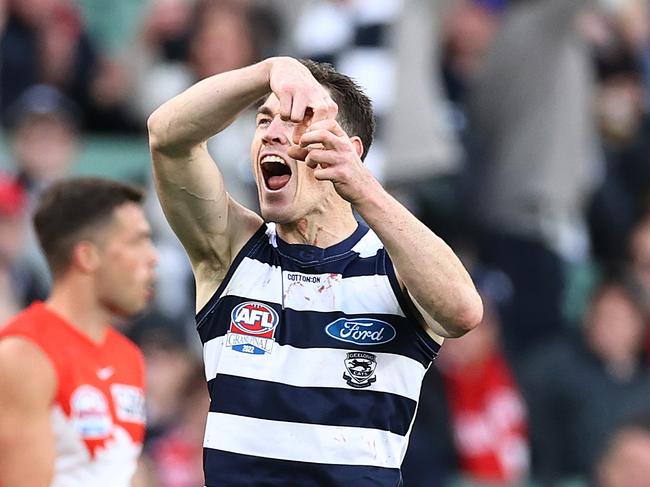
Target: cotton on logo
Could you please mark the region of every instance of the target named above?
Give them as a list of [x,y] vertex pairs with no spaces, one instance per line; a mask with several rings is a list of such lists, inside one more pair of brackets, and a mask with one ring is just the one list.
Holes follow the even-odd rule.
[[231,314],[232,323],[236,328],[231,327],[231,331],[241,333],[248,335],[255,335],[273,337],[273,332],[279,321],[278,313],[272,308],[264,304],[257,302],[245,302],[234,308]]

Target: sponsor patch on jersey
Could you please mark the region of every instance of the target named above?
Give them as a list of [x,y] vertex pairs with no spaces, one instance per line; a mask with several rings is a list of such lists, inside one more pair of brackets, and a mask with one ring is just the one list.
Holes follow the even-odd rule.
[[368,387],[378,379],[374,376],[377,363],[375,355],[371,353],[354,351],[356,352],[348,352],[344,361],[345,368],[347,372],[343,372],[343,377],[349,386],[356,388],[363,388]]
[[110,435],[113,427],[113,423],[107,399],[101,390],[88,384],[79,386],[71,395],[70,400],[70,417],[75,428],[81,437],[87,440],[94,439],[103,439]]
[[124,422],[143,424],[145,423],[145,401],[143,392],[141,388],[135,386],[122,384],[112,384],[110,388],[115,408],[117,419]]
[[396,334],[395,328],[389,323],[379,320],[367,318],[358,318],[354,319],[344,318],[339,318],[325,327],[325,332],[332,338],[345,342],[363,346],[367,346],[383,344],[389,342],[395,338]]
[[231,311],[231,322],[225,345],[238,352],[259,355],[271,353],[275,341],[274,338],[276,328],[279,322],[279,317],[276,311],[271,307],[265,304],[258,302],[249,301],[238,305]]

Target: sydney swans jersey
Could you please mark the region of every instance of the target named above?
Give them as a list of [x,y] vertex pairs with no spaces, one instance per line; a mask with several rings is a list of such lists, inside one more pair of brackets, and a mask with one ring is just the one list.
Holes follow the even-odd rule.
[[404,457],[424,375],[440,347],[405,312],[406,307],[391,262],[378,236],[361,224],[351,236],[335,246],[324,249],[308,245],[286,243],[276,236],[274,224],[263,225],[242,249],[216,293],[197,316],[198,330],[203,343],[205,367],[211,401],[204,442],[204,465],[207,486],[263,485],[284,486],[396,486],[401,484],[400,466]]
[[51,409],[51,422],[56,444],[56,461],[52,487],[128,487],[135,471],[144,435],[144,361],[141,353],[134,344],[114,330],[108,329],[103,344],[96,344],[41,303],[36,303],[13,319],[0,332],[0,339],[9,336],[24,337],[39,346],[53,364],[57,378],[57,390]]

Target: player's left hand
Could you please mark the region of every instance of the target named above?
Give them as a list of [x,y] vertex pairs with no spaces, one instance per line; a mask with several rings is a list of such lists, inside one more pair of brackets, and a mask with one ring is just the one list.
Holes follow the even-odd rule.
[[357,205],[365,197],[368,190],[373,187],[376,180],[360,158],[360,153],[363,149],[360,140],[353,141],[340,126],[336,120],[328,119],[310,124],[302,135],[297,146],[292,146],[289,150],[290,157],[303,161],[309,168],[313,169],[315,178],[319,180],[328,180],[332,182],[338,194],[353,205]]

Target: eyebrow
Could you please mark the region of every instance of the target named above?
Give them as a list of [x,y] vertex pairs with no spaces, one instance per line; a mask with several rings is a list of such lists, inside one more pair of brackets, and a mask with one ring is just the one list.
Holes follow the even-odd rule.
[[272,110],[266,105],[262,105],[257,109],[257,113],[260,114],[269,115],[267,116],[272,116],[274,115]]

